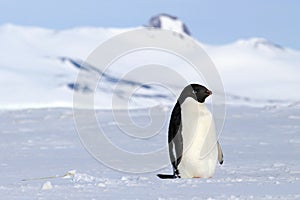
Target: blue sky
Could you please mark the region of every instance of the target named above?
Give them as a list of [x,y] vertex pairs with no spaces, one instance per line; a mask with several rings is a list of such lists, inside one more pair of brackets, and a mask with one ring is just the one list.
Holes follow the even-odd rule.
[[218,0],[104,0],[88,0],[82,1],[60,0],[46,0],[42,1],[34,0],[0,0],[0,24],[9,23],[24,25],[30,25],[58,29],[72,28],[78,26],[122,27],[133,27],[145,24],[151,16],[160,13],[168,13],[179,17],[185,22],[191,31],[193,36],[203,42],[211,44],[222,44],[229,43],[241,38],[258,37],[264,37],[271,41],[281,45],[300,50],[300,27],[299,23],[300,15],[300,1],[294,0],[228,0],[224,1]]

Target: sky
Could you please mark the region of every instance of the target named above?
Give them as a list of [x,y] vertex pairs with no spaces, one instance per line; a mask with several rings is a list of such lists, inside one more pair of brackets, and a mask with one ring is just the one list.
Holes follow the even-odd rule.
[[245,39],[253,37],[262,37],[282,46],[300,50],[300,27],[299,23],[300,15],[300,1],[296,0],[228,0],[224,1],[216,0],[87,0],[83,1],[69,0],[28,0],[24,1],[18,0],[0,0],[0,24],[10,23],[19,25],[32,26],[36,26],[55,29],[64,29],[82,26],[111,27],[134,27],[147,24],[150,17],[159,13],[167,13],[178,17],[183,20],[190,30],[193,36],[202,42],[216,45],[230,43],[240,39]]

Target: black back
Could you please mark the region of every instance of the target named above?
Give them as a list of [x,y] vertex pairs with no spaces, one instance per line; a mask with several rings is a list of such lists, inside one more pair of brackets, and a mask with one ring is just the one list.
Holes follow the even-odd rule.
[[169,155],[174,171],[174,175],[179,175],[179,173],[177,167],[181,161],[183,149],[182,129],[181,120],[181,108],[179,102],[177,101],[171,115],[171,120],[170,118],[168,137],[169,151]]

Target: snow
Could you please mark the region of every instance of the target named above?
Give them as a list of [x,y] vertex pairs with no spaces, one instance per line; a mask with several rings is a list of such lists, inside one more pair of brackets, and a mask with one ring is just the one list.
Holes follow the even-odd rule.
[[[83,70],[80,65],[98,45],[115,35],[132,29],[121,29],[82,27],[64,30],[55,30],[36,27],[27,27],[10,24],[0,25],[0,54],[3,55],[0,60],[0,91],[1,95],[0,104],[0,109],[11,109],[57,107],[72,107],[73,92],[75,88],[89,91],[89,85],[81,86],[74,85],[78,73]],[[227,45],[215,46],[200,43],[215,64],[222,78],[228,102],[231,104],[264,106],[269,105],[290,105],[298,102],[300,98],[298,91],[299,79],[300,52],[274,44],[263,38],[242,39]],[[95,98],[100,97],[98,108],[107,108],[109,103],[104,100],[109,98],[111,86],[111,81],[117,81],[127,72],[133,69],[136,63],[127,63],[125,59],[104,75],[108,78],[97,93]],[[192,74],[183,62],[178,59],[168,63],[170,55],[155,55],[159,52],[144,52],[144,55],[134,54],[141,61],[146,60],[149,55],[156,59],[161,58],[161,64],[167,64],[177,70],[178,74]],[[155,102],[157,96],[163,96],[166,90],[151,88],[146,93],[151,94],[148,99],[154,98]],[[98,78],[104,72],[96,72],[94,66],[88,66],[86,72],[87,79],[94,77]],[[169,99],[174,97],[169,94],[160,100],[171,106],[173,102]],[[132,79],[123,81],[125,87],[127,87]],[[145,96],[145,91],[141,91],[140,96]],[[133,84],[139,85],[139,81]]]
[[[100,71],[88,63],[82,63],[100,43],[117,34],[132,29],[115,29],[88,27],[81,27],[65,30],[57,30],[6,24],[0,26],[0,79],[0,193],[1,199],[210,199],[300,199],[300,135],[300,107],[299,78],[300,52],[273,43],[263,38],[242,39],[227,45],[212,45],[200,43],[216,65],[224,84],[227,95],[226,108],[227,112],[225,125],[220,140],[224,155],[224,165],[217,166],[215,175],[210,179],[189,179],[161,180],[156,177],[157,173],[171,173],[171,165],[162,166],[157,170],[146,173],[129,173],[115,170],[98,161],[85,150],[76,131],[73,106],[73,94],[91,95],[90,81],[102,74],[104,83],[96,91],[95,99],[101,106],[95,112],[98,122],[102,124],[107,138],[118,147],[128,152],[145,153],[165,148],[167,143],[167,125],[163,126],[156,134],[149,138],[137,137],[126,134],[120,130],[135,130],[155,122],[149,115],[168,121],[175,96],[160,85],[142,86],[143,78],[127,76],[119,82],[123,88],[138,87],[137,92],[129,106],[130,110],[115,110],[131,116],[134,123],[117,123],[110,114],[109,107],[112,87],[126,73],[133,70],[150,55],[165,65],[171,64],[169,55],[145,50],[143,55],[136,53],[131,56],[139,58],[134,65],[122,59],[106,72]],[[174,66],[178,73],[187,74],[191,73],[180,60],[174,60],[178,65]],[[78,73],[83,71],[86,81],[84,85],[76,85],[75,81]],[[176,84],[176,78],[171,78],[166,86]],[[137,167],[142,169],[150,163],[139,163]],[[153,109],[139,109],[145,105],[149,106],[156,105]],[[157,131],[150,126],[149,133]],[[115,162],[129,162],[121,159]]]
[[[226,123],[220,139],[224,154],[224,162],[222,166],[217,166],[215,175],[210,179],[189,179],[161,180],[156,177],[156,173],[171,173],[171,165],[149,173],[134,174],[117,171],[107,167],[94,159],[83,147],[76,132],[71,109],[30,109],[0,112],[1,139],[0,144],[0,193],[2,199],[124,199],[296,199],[300,198],[299,188],[300,184],[300,149],[299,124],[300,106],[273,108],[256,108],[245,106],[228,106]],[[113,143],[125,149],[135,152],[144,151],[148,152],[166,145],[166,127],[164,127],[154,139],[143,139],[142,143],[137,144],[135,139],[117,131],[106,133]],[[96,115],[107,119],[106,127],[110,130],[120,130],[115,128],[117,124],[111,123],[107,111],[97,110]],[[147,120],[148,113],[142,110],[136,110],[132,113],[138,119]],[[58,177],[46,179],[22,181],[22,179],[45,177]]]
[[253,105],[253,104],[258,103],[264,105],[276,100],[278,104],[283,103],[287,104],[299,101],[299,96],[296,91],[298,90],[299,80],[297,74],[299,74],[300,55],[297,51],[286,48],[280,48],[263,39],[254,38],[246,41],[242,40],[235,43],[217,47],[208,45],[205,48],[208,54],[212,59],[217,67],[222,78],[225,88],[229,95],[229,99],[233,100],[232,95],[239,99],[244,98]]
[[149,21],[149,26],[151,27],[163,29],[167,30],[171,30],[181,34],[185,34],[190,35],[190,32],[187,27],[181,20],[174,16],[172,16],[168,14],[160,14],[153,16]]
[[41,190],[49,190],[53,189],[53,186],[51,182],[50,181],[46,181],[42,186]]

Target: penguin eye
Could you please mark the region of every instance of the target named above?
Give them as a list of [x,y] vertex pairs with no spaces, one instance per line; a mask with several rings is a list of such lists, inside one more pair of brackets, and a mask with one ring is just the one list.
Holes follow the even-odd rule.
[[192,92],[193,94],[197,94],[198,91],[193,90]]

